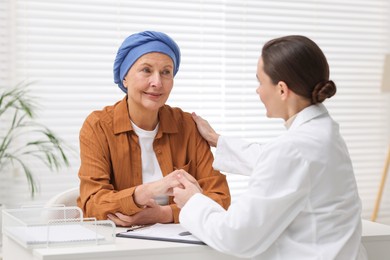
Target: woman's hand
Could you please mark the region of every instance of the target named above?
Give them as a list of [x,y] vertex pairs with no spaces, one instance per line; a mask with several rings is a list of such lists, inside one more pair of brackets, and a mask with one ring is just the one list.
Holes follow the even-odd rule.
[[122,214],[123,213],[118,212],[114,214],[110,214],[106,217],[111,220],[118,226],[128,227],[135,225],[145,225],[159,223],[173,223],[173,215],[172,210],[170,206],[161,206],[157,204],[154,200],[150,200],[145,206],[143,210],[131,216]]
[[219,135],[215,131],[210,125],[207,120],[206,120],[199,116],[194,112],[192,113],[192,117],[196,124],[199,132],[202,136],[209,144],[210,146],[215,147],[216,147],[218,141]]
[[144,206],[151,199],[161,196],[172,196],[173,192],[173,188],[178,187],[183,187],[179,181],[176,176],[179,174],[185,175],[188,178],[197,183],[193,176],[183,170],[175,170],[163,178],[157,181],[143,184],[139,186],[135,189],[134,196],[134,202],[140,206]]
[[197,193],[202,193],[202,190],[197,181],[195,179],[195,182],[186,175],[180,174],[178,174],[177,177],[178,181],[181,183],[182,187],[177,187],[173,189],[174,202],[176,203],[179,208],[182,208],[193,195]]

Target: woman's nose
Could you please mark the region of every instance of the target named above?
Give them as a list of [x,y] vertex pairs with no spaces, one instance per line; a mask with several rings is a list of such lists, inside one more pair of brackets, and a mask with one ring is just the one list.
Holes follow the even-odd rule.
[[162,81],[160,73],[153,73],[153,75],[151,77],[150,81],[150,85],[153,87],[161,87],[162,85]]

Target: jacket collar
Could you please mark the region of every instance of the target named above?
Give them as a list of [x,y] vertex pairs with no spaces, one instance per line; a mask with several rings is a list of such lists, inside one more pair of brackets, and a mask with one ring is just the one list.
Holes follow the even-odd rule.
[[[131,124],[130,118],[128,113],[127,100],[127,96],[126,96],[115,105],[113,115],[113,128],[114,134],[117,134],[125,132],[134,131],[134,130]],[[157,135],[157,137],[161,136],[163,132],[164,133],[177,133],[178,131],[177,125],[174,119],[169,106],[165,105],[159,109],[159,129]]]
[[325,114],[328,114],[328,109],[327,111],[326,107],[321,103],[313,105],[307,107],[298,113],[296,117],[292,123],[289,129],[290,130],[292,130],[309,121],[315,118]]

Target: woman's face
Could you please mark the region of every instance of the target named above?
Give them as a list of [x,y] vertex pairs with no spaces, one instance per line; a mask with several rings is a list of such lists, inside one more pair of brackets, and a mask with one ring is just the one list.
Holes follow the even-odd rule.
[[162,53],[152,52],[154,53],[149,53],[142,56],[133,64],[124,79],[123,84],[127,89],[128,97],[128,101],[131,107],[141,110],[157,111],[164,105],[168,98],[173,86],[173,76],[174,67],[172,59],[168,56]]
[[264,72],[263,65],[263,60],[261,56],[258,61],[257,70],[257,77],[259,84],[256,90],[256,92],[259,96],[266,109],[267,117],[274,118],[281,116],[282,103],[281,105],[280,91],[276,84],[274,84],[269,76]]

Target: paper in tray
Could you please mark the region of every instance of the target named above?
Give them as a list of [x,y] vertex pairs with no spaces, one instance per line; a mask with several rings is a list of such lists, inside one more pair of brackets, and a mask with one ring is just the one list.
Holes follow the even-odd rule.
[[[31,208],[9,209],[2,210],[3,222],[3,233],[11,238],[26,248],[30,248],[50,246],[73,246],[91,244],[99,245],[104,244],[110,244],[115,242],[115,223],[110,220],[97,220],[94,218],[83,218],[81,209],[77,207],[29,207]],[[75,213],[80,217],[74,219]]]
[[104,240],[104,236],[100,235],[93,231],[87,228],[80,224],[72,224],[68,225],[33,226],[19,227],[8,227],[6,231],[9,235],[22,242],[28,245],[34,245],[52,243],[84,242],[91,241]]

